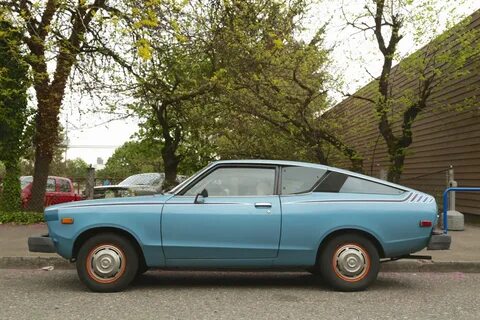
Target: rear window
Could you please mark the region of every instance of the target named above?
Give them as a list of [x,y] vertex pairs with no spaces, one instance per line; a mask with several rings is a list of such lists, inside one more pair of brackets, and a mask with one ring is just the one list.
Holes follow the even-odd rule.
[[54,178],[49,178],[47,179],[46,190],[48,192],[54,192],[56,191],[55,180]]
[[21,178],[20,176],[21,189],[23,189],[29,184],[33,181],[33,177],[31,176],[22,176]]
[[160,173],[145,173],[141,174],[138,174],[130,176],[121,182],[120,181],[119,185],[126,186],[139,185],[152,186],[159,185],[163,182],[164,178],[164,175]]
[[315,185],[325,174],[326,170],[318,168],[313,168],[292,166],[282,168],[281,187],[281,194],[295,194],[308,192],[312,190]]
[[403,193],[404,191],[399,189],[388,186],[378,183],[358,178],[350,176],[349,175],[345,182],[341,188],[339,192],[342,193],[353,193],[376,194],[380,194],[397,195]]
[[347,193],[377,194],[395,195],[402,194],[404,190],[388,186],[383,184],[359,178],[336,172],[329,172],[315,190],[315,192],[324,192]]
[[60,192],[72,192],[70,182],[68,180],[60,179],[59,182],[59,186]]

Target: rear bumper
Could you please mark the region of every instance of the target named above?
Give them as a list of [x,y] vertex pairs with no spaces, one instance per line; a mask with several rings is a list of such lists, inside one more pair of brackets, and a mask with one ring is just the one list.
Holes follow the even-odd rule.
[[431,237],[427,246],[427,250],[449,250],[450,248],[451,243],[451,239],[450,235],[443,233],[436,233],[434,232]]
[[38,236],[34,237],[29,237],[28,240],[28,247],[30,252],[54,253],[55,253],[56,249],[53,240],[47,235]]

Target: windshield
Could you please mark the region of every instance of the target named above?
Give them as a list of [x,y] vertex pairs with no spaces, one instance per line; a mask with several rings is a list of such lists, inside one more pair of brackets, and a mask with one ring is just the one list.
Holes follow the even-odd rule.
[[24,189],[27,185],[33,181],[33,176],[22,176],[20,177],[21,189]]
[[121,182],[120,181],[119,185],[124,185],[128,186],[135,185],[147,185],[151,186],[155,185],[159,185],[163,182],[164,178],[164,174],[162,173],[145,173],[143,174],[132,175]]
[[214,164],[215,163],[210,163],[205,167],[200,170],[193,175],[176,186],[170,190],[168,191],[165,192],[170,194],[178,192],[179,190],[192,181],[206,170]]

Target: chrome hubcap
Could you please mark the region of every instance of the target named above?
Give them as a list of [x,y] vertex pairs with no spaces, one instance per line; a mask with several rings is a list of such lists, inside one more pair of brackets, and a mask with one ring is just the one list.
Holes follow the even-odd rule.
[[122,251],[114,246],[110,245],[104,245],[97,248],[93,253],[90,261],[93,274],[97,277],[101,279],[108,279],[113,278],[117,275],[121,268],[124,258]]
[[354,280],[361,278],[367,269],[367,262],[368,260],[367,255],[364,250],[360,247],[352,244],[347,244],[349,245],[344,245],[338,248],[335,254],[335,265],[338,272],[342,275],[349,279]]

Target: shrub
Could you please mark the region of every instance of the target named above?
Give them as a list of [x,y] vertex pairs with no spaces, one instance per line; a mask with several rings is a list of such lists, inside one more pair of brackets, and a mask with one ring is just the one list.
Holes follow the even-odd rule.
[[42,213],[26,212],[4,212],[0,211],[0,224],[10,223],[17,224],[22,224],[24,225],[29,224],[33,224],[37,223],[44,222],[44,217]]

